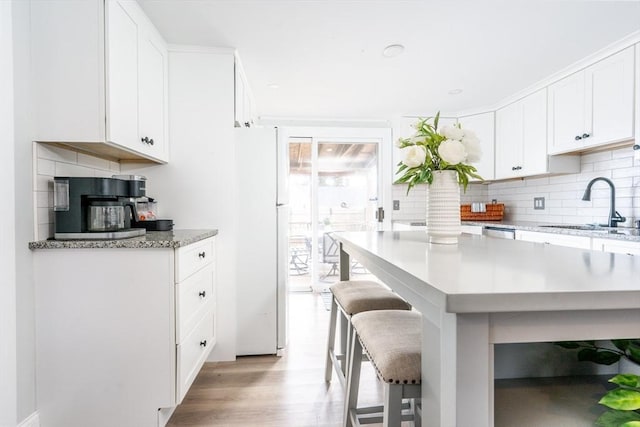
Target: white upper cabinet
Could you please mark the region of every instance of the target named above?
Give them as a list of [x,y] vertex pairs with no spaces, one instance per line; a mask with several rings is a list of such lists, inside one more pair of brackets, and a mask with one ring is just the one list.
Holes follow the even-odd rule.
[[634,47],[631,46],[549,86],[549,124],[548,133],[549,153],[553,154],[582,151],[586,149],[625,141],[633,138],[634,108]]
[[498,110],[496,115],[495,178],[499,179],[542,174],[547,172],[546,132],[546,89],[543,89],[505,107]]
[[495,178],[494,163],[494,154],[495,128],[494,111],[485,113],[460,117],[458,121],[463,129],[470,129],[477,135],[480,141],[482,149],[482,155],[480,160],[475,166],[479,175],[485,180],[492,180]]
[[167,53],[164,41],[135,1],[99,0],[52,0],[31,2],[31,37],[33,69],[33,94],[35,109],[35,140],[60,144],[115,160],[148,161],[163,163],[168,160],[167,119]]

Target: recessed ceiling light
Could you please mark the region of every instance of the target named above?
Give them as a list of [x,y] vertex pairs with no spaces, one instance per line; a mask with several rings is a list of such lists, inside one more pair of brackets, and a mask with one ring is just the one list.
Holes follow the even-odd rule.
[[382,53],[384,57],[390,58],[398,56],[403,53],[404,49],[405,49],[403,45],[399,44],[391,44],[393,45],[389,45],[384,48]]
[[279,85],[274,83],[270,83],[272,84],[268,84],[268,87],[272,89],[278,89],[279,87]]
[[459,89],[459,88],[457,89],[453,89],[448,91],[448,94],[453,95],[457,95],[463,92],[463,89]]

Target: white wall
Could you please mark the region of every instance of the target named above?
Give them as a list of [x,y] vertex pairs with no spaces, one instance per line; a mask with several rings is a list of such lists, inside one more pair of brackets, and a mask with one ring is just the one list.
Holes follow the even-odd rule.
[[219,232],[217,239],[217,282],[218,338],[209,360],[234,360],[236,344],[236,303],[235,282],[237,221],[235,215],[238,210],[234,182],[235,149],[233,143],[233,131],[234,115],[233,109],[234,85],[233,54],[231,50],[221,52],[217,49],[177,48],[171,50],[169,56],[169,98],[170,154],[169,164],[157,166],[122,166],[123,172],[132,171],[147,176],[147,194],[157,199],[161,216],[173,219],[176,228],[187,229],[217,228]]
[[[591,201],[582,201],[582,195],[589,181],[595,177],[602,176],[611,179],[616,187],[616,209],[628,219],[624,225],[631,226],[633,220],[640,220],[640,161],[634,160],[632,147],[620,148],[581,155],[581,173],[543,177],[535,177],[491,183],[487,185],[479,184],[471,184],[461,198],[463,203],[477,202],[489,202],[493,199],[505,204],[505,220],[563,224],[606,223],[609,212],[609,187],[601,182],[594,184]],[[393,185],[393,199],[400,200],[400,210],[393,212],[393,220],[424,220],[425,210],[425,187],[417,186],[406,196],[406,185]],[[545,197],[546,210],[533,210],[533,197]]]
[[17,416],[19,423],[36,412],[35,372],[35,325],[34,288],[32,254],[27,245],[29,241],[34,240],[33,224],[32,161],[33,152],[32,147],[33,134],[30,80],[30,3],[20,0],[15,0],[13,4],[14,70],[14,87],[15,175],[15,207],[16,217],[15,226],[16,240],[15,244],[17,331]]
[[[0,403],[0,426],[14,426],[17,421],[16,316],[16,281],[14,248],[15,242],[14,224],[15,218],[13,209],[2,209],[0,219],[0,341]],[[14,198],[14,146],[13,65],[12,2],[0,2],[0,94],[0,139],[2,143],[3,154],[0,158],[0,198],[9,204]]]

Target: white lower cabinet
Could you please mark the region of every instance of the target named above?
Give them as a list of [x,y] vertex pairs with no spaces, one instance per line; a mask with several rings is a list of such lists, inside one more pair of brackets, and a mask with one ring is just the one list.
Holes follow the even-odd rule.
[[584,249],[591,249],[591,238],[589,237],[539,232],[516,230],[515,236],[516,240],[535,242],[570,247]]
[[173,408],[181,402],[216,342],[215,238],[211,237],[178,249],[167,248],[43,249],[34,251],[36,346],[36,386],[39,417],[42,426],[134,426],[139,427],[164,425]]
[[640,242],[626,241],[607,239],[594,238],[592,242],[592,249],[594,250],[608,252],[625,254],[634,255],[640,255]]

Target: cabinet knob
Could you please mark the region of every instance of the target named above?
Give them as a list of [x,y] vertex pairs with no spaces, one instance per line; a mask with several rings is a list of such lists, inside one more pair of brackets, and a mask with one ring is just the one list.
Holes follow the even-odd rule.
[[590,137],[590,134],[586,133],[585,132],[582,136],[583,139]]
[[207,343],[207,342],[208,341],[204,340],[200,342],[200,346],[202,347],[206,347]]
[[206,296],[206,291],[200,291],[198,295],[203,298]]
[[141,141],[146,144],[150,145],[154,145],[154,140],[151,138],[144,136],[146,137],[141,138]]
[[583,138],[579,135],[577,135],[576,137],[575,135],[575,140],[577,141],[582,139]]
[[206,253],[204,251],[199,253],[198,252],[198,257],[202,259],[204,259],[206,257]]

